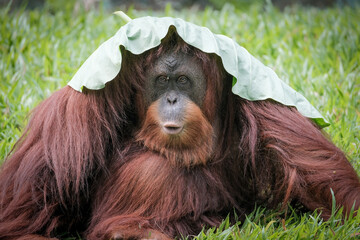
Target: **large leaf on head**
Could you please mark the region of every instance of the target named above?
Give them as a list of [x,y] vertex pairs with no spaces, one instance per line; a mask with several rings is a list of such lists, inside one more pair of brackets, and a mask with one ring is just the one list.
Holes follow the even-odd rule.
[[208,28],[203,27],[190,23],[178,18],[172,18],[168,17],[160,18],[150,16],[135,19],[120,28],[116,34],[101,45],[83,64],[68,84],[77,91],[81,91],[84,86],[89,89],[97,90],[105,87],[105,84],[115,78],[121,67],[122,58],[120,50],[120,46],[134,54],[140,54],[159,45],[162,39],[167,35],[169,28],[174,27],[179,35],[186,43],[195,47],[207,53],[213,53],[217,55],[221,58],[225,70],[235,78],[232,90],[234,94],[251,101],[272,99],[284,105],[296,107],[299,112],[305,116],[314,120],[321,128],[329,125],[320,114],[308,101],[304,96],[297,92],[280,79],[272,69],[264,65],[246,50],[230,38],[222,35],[212,33]]

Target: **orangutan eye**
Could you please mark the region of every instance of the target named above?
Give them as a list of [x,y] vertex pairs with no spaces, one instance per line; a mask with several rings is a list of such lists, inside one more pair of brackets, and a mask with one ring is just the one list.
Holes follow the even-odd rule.
[[186,84],[190,81],[189,80],[186,76],[181,76],[177,79],[177,83],[182,84]]
[[168,83],[169,79],[167,76],[159,76],[157,79],[157,83],[161,85],[166,85]]

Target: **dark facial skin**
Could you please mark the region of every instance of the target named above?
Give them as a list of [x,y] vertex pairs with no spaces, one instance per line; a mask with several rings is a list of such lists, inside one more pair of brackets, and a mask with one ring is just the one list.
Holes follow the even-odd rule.
[[182,53],[169,53],[161,56],[155,63],[153,68],[148,70],[146,74],[146,94],[145,98],[147,107],[149,107],[153,102],[158,101],[158,115],[162,126],[162,130],[167,134],[173,135],[180,134],[184,127],[185,111],[188,101],[191,101],[200,107],[201,107],[206,91],[206,81],[200,63],[194,58]]

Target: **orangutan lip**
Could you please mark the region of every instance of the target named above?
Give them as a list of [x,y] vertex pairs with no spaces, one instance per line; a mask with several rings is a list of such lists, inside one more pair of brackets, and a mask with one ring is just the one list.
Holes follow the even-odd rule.
[[178,134],[182,131],[183,127],[183,126],[177,123],[169,122],[167,122],[162,125],[164,126],[162,126],[165,133],[170,135],[174,135]]

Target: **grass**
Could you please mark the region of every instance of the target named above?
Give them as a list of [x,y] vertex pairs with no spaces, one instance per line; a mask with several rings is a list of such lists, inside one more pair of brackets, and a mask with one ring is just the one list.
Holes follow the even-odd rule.
[[[274,69],[283,80],[306,97],[327,118],[331,125],[325,129],[336,145],[345,151],[355,169],[360,173],[360,31],[358,25],[359,7],[320,9],[295,7],[281,12],[270,5],[263,6],[253,5],[245,10],[235,9],[228,4],[219,11],[208,8],[202,11],[189,10],[175,11],[169,6],[163,12],[139,11],[129,9],[128,13],[132,18],[147,15],[180,17],[197,24],[209,27],[213,32],[227,35],[233,38],[264,63]],[[10,12],[5,8],[1,8],[0,13],[0,156],[0,164],[21,134],[22,129],[26,126],[27,116],[31,109],[53,92],[66,84],[82,63],[96,48],[102,42],[112,36],[124,22],[118,17],[102,9],[87,12],[59,11],[46,8],[39,10],[21,10]],[[259,208],[242,223],[232,226],[225,220],[219,229],[209,229],[199,234],[198,239],[349,239],[360,238],[360,215],[352,217],[343,222],[339,220],[341,212],[333,216],[328,222],[324,222],[316,213],[300,214],[290,210],[285,219],[283,214]]]

